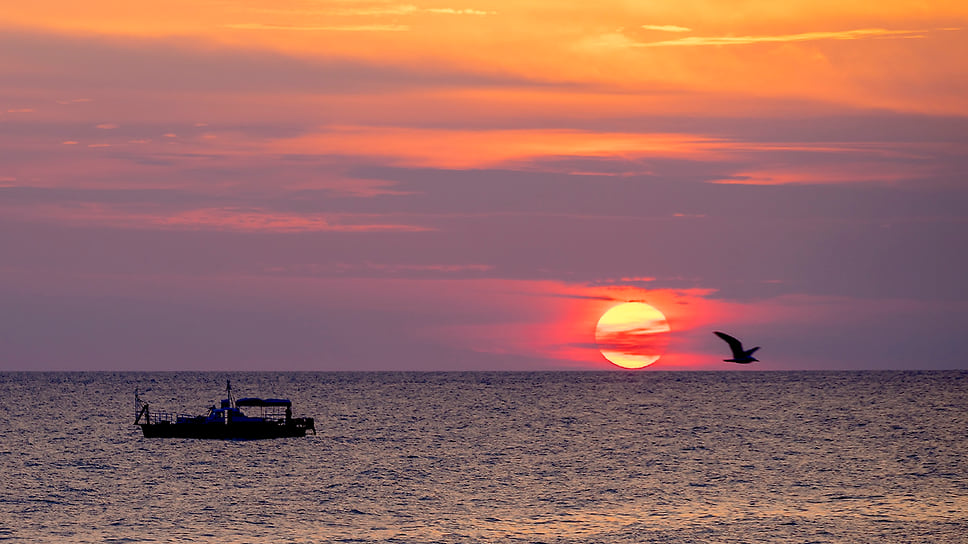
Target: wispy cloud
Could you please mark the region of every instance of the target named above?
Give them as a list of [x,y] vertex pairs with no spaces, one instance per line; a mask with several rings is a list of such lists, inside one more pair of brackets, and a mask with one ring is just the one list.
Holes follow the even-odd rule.
[[447,7],[423,8],[410,4],[384,4],[380,5],[345,7],[323,7],[316,9],[255,8],[250,11],[283,15],[316,16],[357,17],[400,16],[411,15],[421,13],[429,13],[447,15],[460,15],[479,16],[496,15],[498,12],[466,8],[451,8]]
[[370,263],[369,262],[364,265],[368,269],[373,270],[397,272],[434,272],[449,273],[472,272],[488,272],[496,268],[492,265],[480,264],[392,264]]
[[268,267],[265,271],[274,274],[305,276],[328,276],[353,272],[375,273],[390,276],[405,275],[409,276],[426,274],[435,275],[455,275],[478,274],[489,272],[496,268],[492,265],[480,264],[419,264],[377,263],[366,261],[361,263],[337,262],[322,264],[315,263]]
[[838,31],[823,31],[776,35],[749,36],[692,36],[675,39],[652,42],[638,42],[629,44],[634,47],[661,47],[746,45],[761,43],[778,43],[829,40],[851,40],[875,38],[919,38],[924,37],[925,31],[917,30],[894,30],[875,28]]
[[252,23],[225,24],[226,28],[242,30],[299,31],[325,31],[348,32],[396,32],[409,31],[410,27],[406,25],[391,24],[385,25],[375,24],[377,25],[284,25]]
[[487,11],[472,9],[437,8],[427,8],[422,11],[441,14],[462,15],[471,15],[476,16],[495,15],[498,13],[494,11]]
[[149,218],[148,223],[158,227],[184,228],[205,230],[209,229],[234,231],[299,232],[370,232],[389,231],[420,232],[430,229],[414,225],[361,222],[347,222],[346,218],[352,220],[351,216],[337,216],[301,215],[254,209],[207,208],[189,211],[169,216]]
[[419,11],[419,7],[409,4],[399,4],[395,5],[379,5],[363,7],[345,7],[339,8],[333,7],[314,10],[307,10],[303,13],[322,15],[349,16],[370,16],[393,15],[404,15],[413,13]]
[[692,30],[691,28],[674,25],[641,25],[641,28],[648,30],[668,32],[689,32]]
[[[381,5],[358,7],[340,7],[311,10],[261,9],[256,11],[287,15],[339,17],[376,17],[417,15],[421,13],[430,14],[465,16],[483,16],[496,15],[497,12],[474,9],[441,7],[433,8],[423,8],[409,4],[398,4],[394,5]],[[395,32],[410,31],[410,26],[402,24],[349,24],[303,25],[248,23],[227,24],[225,27],[240,30],[310,31],[369,32]]]
[[531,168],[523,162],[536,157],[604,157],[621,156],[654,157],[660,155],[682,157],[705,156],[725,146],[725,142],[700,136],[676,134],[652,134],[625,132],[610,133],[574,130],[488,130],[414,129],[402,127],[344,126],[328,126],[324,132],[307,134],[270,143],[272,150],[284,153],[317,153],[320,149],[352,155],[374,156],[376,149],[382,157],[392,157],[401,164],[450,168],[483,168],[512,164],[517,168]]
[[164,210],[146,211],[144,206],[84,201],[67,203],[37,203],[27,206],[2,206],[3,213],[10,218],[26,221],[53,222],[71,225],[97,225],[118,228],[161,230],[217,231],[290,233],[307,232],[333,232],[356,233],[381,232],[426,232],[434,229],[419,225],[387,222],[385,217],[368,214],[305,214],[246,207],[210,207],[182,210]]

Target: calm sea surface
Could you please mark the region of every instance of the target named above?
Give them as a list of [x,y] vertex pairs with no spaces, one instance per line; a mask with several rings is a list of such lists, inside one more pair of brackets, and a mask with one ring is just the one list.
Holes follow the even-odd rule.
[[[968,373],[961,372],[577,373],[0,373],[0,542],[399,542],[645,543],[659,542],[968,542]],[[153,409],[199,414],[223,397],[227,377],[237,396],[290,397],[296,416],[315,416],[318,436],[249,442],[143,438],[133,422],[133,392],[137,386]]]

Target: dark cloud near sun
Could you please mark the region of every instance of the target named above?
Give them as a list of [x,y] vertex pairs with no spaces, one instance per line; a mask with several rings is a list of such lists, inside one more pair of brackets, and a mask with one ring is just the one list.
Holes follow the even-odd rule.
[[[746,219],[779,217],[789,219],[818,217],[863,222],[870,221],[957,220],[968,203],[968,191],[950,187],[920,187],[914,183],[901,188],[879,184],[795,184],[762,186],[710,183],[716,179],[736,178],[736,163],[719,164],[702,161],[664,160],[642,161],[640,168],[652,170],[650,174],[624,177],[567,174],[510,170],[450,170],[373,167],[356,169],[351,173],[362,178],[390,180],[402,191],[417,196],[392,201],[393,210],[429,214],[445,210],[451,214],[524,214],[593,217],[616,221],[628,218],[670,219],[679,214],[685,216],[731,218],[741,222]],[[359,203],[375,211],[386,211],[381,207],[392,203],[387,201]],[[557,159],[573,165],[586,164],[583,157]],[[591,165],[600,168],[605,159],[589,158]]]
[[[415,126],[433,128],[524,129],[560,129],[636,133],[644,131],[652,133],[702,135],[734,142],[787,143],[906,143],[947,142],[965,144],[968,131],[968,117],[924,114],[846,107],[780,98],[756,98],[759,103],[782,109],[821,110],[801,117],[786,117],[765,112],[759,115],[745,113],[749,105],[739,108],[743,114],[709,116],[636,114],[590,117],[557,112],[554,117],[541,115],[474,119],[459,119],[448,122],[415,120]],[[710,95],[683,89],[667,91],[685,97],[694,96],[697,101],[713,100]]]
[[0,48],[11,61],[4,74],[6,85],[69,89],[75,93],[91,89],[138,90],[157,92],[199,91],[266,92],[371,93],[420,87],[472,85],[476,87],[517,85],[539,83],[508,75],[475,73],[456,67],[394,66],[340,58],[305,58],[262,50],[233,48],[184,37],[145,38],[85,36],[74,36],[21,29],[5,28],[0,35]]
[[[304,125],[282,123],[264,124],[234,124],[221,123],[214,125],[200,125],[183,122],[131,122],[120,124],[109,130],[98,127],[96,123],[71,121],[72,122],[58,121],[31,122],[24,120],[6,119],[0,125],[0,137],[42,139],[54,140],[70,138],[85,141],[109,139],[118,143],[128,143],[131,139],[150,140],[160,140],[167,134],[175,134],[183,138],[193,138],[207,133],[230,134],[242,137],[263,138],[290,138],[305,134],[311,127]],[[168,154],[175,155],[175,151],[168,151]]]

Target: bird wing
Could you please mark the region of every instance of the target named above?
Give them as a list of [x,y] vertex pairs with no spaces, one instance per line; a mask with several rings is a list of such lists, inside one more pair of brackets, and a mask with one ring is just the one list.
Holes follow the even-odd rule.
[[714,331],[715,335],[727,342],[731,350],[735,354],[742,354],[744,350],[743,350],[741,342],[737,339],[727,334],[718,331]]

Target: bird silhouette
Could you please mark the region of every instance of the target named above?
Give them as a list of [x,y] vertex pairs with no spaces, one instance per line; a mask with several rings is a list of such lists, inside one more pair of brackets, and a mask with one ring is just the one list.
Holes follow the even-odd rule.
[[759,345],[748,350],[744,350],[741,342],[737,338],[721,332],[714,331],[715,335],[727,342],[730,348],[733,357],[729,359],[724,359],[724,362],[732,362],[740,364],[748,364],[759,360],[751,356],[752,354],[759,349]]

